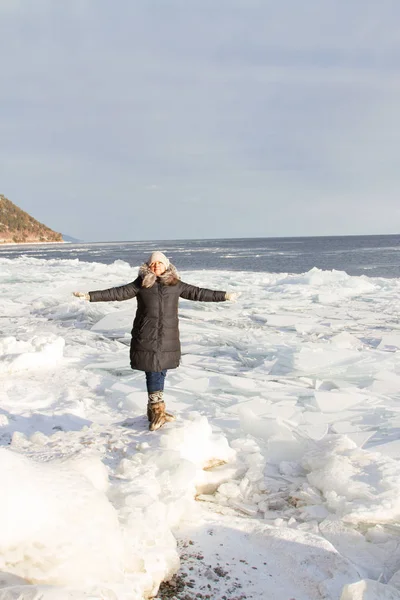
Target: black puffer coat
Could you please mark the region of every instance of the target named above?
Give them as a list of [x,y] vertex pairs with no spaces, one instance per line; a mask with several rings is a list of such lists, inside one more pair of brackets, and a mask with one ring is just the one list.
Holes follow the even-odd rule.
[[174,266],[170,265],[163,275],[157,278],[145,263],[140,269],[138,278],[131,283],[121,286],[99,291],[89,292],[91,302],[110,301],[122,301],[137,297],[137,310],[133,325],[130,352],[130,360],[132,369],[157,372],[178,367],[181,355],[178,322],[178,302],[180,297],[188,300],[208,302],[220,302],[225,300],[225,292],[206,289],[187,284],[181,281]]

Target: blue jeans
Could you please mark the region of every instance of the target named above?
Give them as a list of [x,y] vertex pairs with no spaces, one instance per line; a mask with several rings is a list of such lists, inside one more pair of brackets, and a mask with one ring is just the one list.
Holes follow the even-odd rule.
[[145,372],[147,389],[148,393],[151,393],[164,390],[164,383],[167,372],[167,370],[164,370],[160,372]]

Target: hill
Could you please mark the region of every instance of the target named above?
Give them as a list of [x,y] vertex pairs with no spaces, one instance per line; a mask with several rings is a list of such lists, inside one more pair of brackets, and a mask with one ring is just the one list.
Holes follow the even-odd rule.
[[83,241],[83,240],[76,238],[73,237],[66,234],[62,234],[62,235],[64,242],[77,243],[82,243]]
[[48,227],[36,220],[26,212],[21,209],[0,193],[0,243],[18,243],[63,242],[62,234],[55,232]]

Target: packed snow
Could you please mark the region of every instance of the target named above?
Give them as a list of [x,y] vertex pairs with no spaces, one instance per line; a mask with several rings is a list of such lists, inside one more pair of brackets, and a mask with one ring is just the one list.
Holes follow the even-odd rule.
[[180,369],[168,372],[165,396],[167,407],[178,419],[155,432],[149,432],[145,409],[147,400],[143,373],[129,370],[129,338],[137,300],[118,303],[90,303],[72,296],[74,290],[86,291],[124,284],[135,279],[138,269],[120,260],[110,265],[65,259],[45,260],[23,256],[13,259],[1,258],[0,376],[0,600],[75,600],[81,599],[140,600],[144,598],[314,600],[400,600],[400,363],[399,280],[348,276],[345,272],[313,270],[302,275],[221,271],[196,271],[180,273],[185,281],[206,287],[241,292],[238,303],[180,303],[180,324],[183,355]]

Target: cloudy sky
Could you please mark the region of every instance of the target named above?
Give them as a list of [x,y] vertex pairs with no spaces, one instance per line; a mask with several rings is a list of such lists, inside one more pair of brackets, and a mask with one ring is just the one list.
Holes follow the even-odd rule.
[[34,0],[0,0],[0,193],[53,229],[87,241],[153,239],[400,233],[400,2],[396,0],[117,0]]

